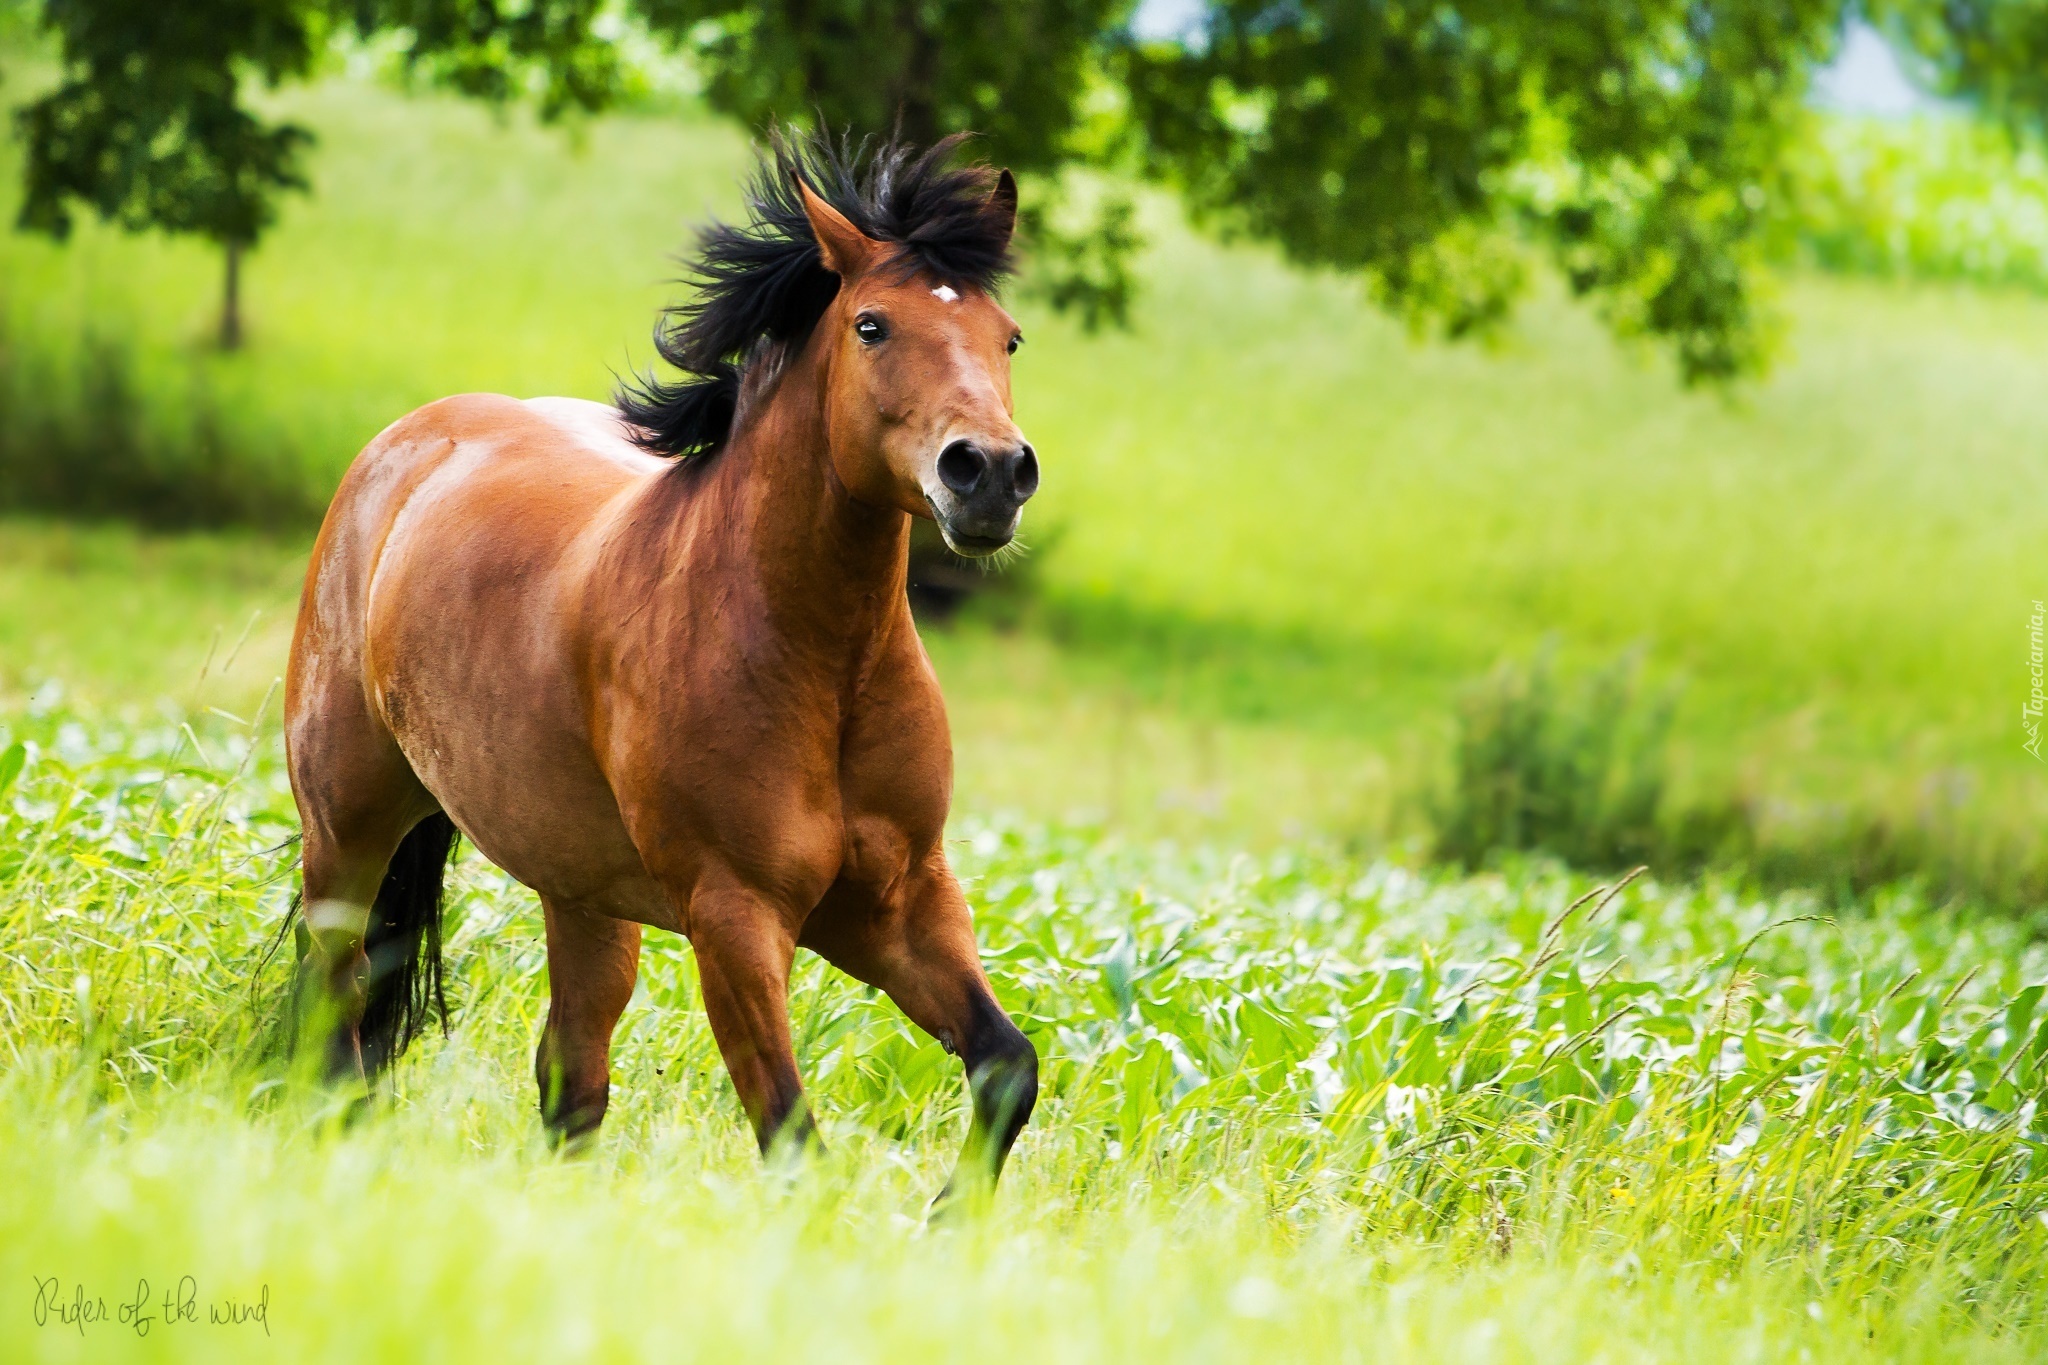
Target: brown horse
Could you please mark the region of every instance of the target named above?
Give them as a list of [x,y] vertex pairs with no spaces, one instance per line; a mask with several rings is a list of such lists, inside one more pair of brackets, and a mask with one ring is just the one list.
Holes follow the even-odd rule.
[[892,145],[872,154],[817,139],[779,140],[751,190],[751,222],[703,235],[699,295],[656,330],[660,354],[689,373],[675,384],[630,383],[613,405],[467,394],[422,407],[381,433],[354,462],[328,511],[308,572],[287,675],[287,762],[304,829],[301,995],[332,1075],[361,1078],[389,1064],[438,1006],[440,878],[458,830],[543,902],[552,1000],[535,1059],[544,1123],[558,1138],[594,1131],[608,1105],[610,1037],[633,989],[643,925],[686,934],[694,949],[710,1026],[760,1144],[813,1140],[786,1013],[788,977],[799,946],[887,993],[912,1021],[965,1060],[973,1122],[955,1179],[994,1178],[1037,1097],[1036,1050],[996,1003],[980,964],[968,907],[943,850],[952,760],[943,700],[905,601],[910,517],[933,517],[958,553],[985,556],[1007,545],[1039,475],[1012,415],[1008,358],[1022,338],[993,293],[1007,266],[1017,195],[1009,173],[951,165],[955,139],[917,156]]

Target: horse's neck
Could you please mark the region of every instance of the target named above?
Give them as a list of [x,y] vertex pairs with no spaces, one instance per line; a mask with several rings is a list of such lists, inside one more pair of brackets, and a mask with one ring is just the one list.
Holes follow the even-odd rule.
[[854,501],[840,482],[829,453],[822,401],[822,378],[812,353],[791,367],[704,471],[702,512],[723,522],[716,535],[724,570],[751,585],[770,622],[824,666],[834,669],[869,653],[877,636],[898,618],[907,568],[909,529],[907,514]]

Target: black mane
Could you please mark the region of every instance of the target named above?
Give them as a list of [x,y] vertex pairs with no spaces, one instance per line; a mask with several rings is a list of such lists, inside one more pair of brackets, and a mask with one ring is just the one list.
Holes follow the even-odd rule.
[[904,267],[953,283],[991,291],[1010,270],[1008,213],[990,211],[998,173],[985,165],[948,166],[967,134],[948,136],[921,154],[894,140],[875,147],[818,134],[775,135],[748,188],[749,221],[744,227],[713,223],[701,233],[689,283],[698,286],[694,297],[663,312],[653,337],[658,356],[685,374],[672,384],[638,374],[623,382],[614,399],[644,449],[667,457],[700,457],[721,447],[734,427],[747,365],[794,354],[838,292],[840,277],[824,268],[797,186],[798,177],[869,238],[895,245]]

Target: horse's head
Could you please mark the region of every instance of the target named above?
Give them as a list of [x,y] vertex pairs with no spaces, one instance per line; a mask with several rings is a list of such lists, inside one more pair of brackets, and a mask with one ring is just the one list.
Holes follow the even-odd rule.
[[[828,440],[837,475],[856,498],[935,519],[949,547],[959,554],[980,558],[1006,547],[1015,535],[1023,505],[1038,488],[1036,455],[1013,420],[1009,360],[1022,339],[1016,322],[989,293],[969,283],[937,278],[900,246],[871,239],[806,185],[799,189],[825,267],[840,277],[840,289],[816,326],[826,362]],[[1016,188],[1008,172],[1002,173],[985,207],[1006,242],[1015,220]]]

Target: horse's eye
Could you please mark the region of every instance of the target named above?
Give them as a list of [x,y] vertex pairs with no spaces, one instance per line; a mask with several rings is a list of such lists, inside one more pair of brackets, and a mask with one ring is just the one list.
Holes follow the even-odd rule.
[[871,345],[878,343],[886,338],[887,330],[878,320],[870,317],[863,317],[856,321],[855,330],[857,335],[864,344]]
[[1023,342],[1023,338],[1020,333],[1012,336],[1007,344],[1006,350],[1008,354],[1014,355]]

